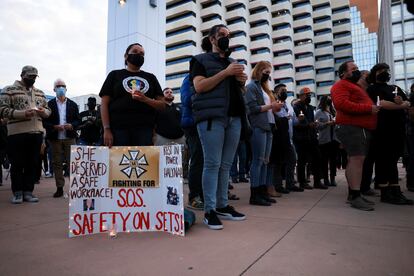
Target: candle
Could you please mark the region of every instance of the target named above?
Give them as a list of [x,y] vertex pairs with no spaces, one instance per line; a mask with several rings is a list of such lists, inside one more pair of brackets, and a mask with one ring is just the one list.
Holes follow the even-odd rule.
[[380,99],[378,95],[377,98],[377,106],[380,106]]
[[116,224],[112,224],[111,229],[110,227],[109,235],[111,238],[115,238],[117,237],[117,233]]
[[395,86],[395,90],[393,91],[394,97],[398,96],[398,90],[397,86]]

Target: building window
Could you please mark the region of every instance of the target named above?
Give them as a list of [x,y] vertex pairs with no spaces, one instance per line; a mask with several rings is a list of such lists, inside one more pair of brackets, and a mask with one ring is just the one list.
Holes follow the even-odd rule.
[[286,15],[291,13],[289,12],[291,11],[284,9],[282,10],[280,10],[272,13],[272,16],[273,18]]
[[258,48],[260,49],[251,50],[251,54],[253,55],[265,53],[269,53],[271,52],[269,48]]
[[316,70],[316,74],[321,74],[334,72],[334,68],[330,67],[326,67],[328,68],[324,68],[318,69]]
[[171,60],[170,61],[166,61],[166,66],[172,65],[180,63],[182,63],[190,61],[192,57],[190,55],[189,57],[185,57]]
[[394,57],[395,59],[399,59],[404,57],[403,44],[402,42],[398,42],[393,44],[393,51]]
[[303,13],[305,14],[295,15],[293,16],[293,20],[299,20],[311,17],[311,14],[309,13]]
[[202,17],[202,22],[207,22],[212,20],[217,19],[221,20],[222,18],[221,16],[217,14],[212,14],[214,15],[209,15],[203,18]]
[[392,21],[401,21],[401,4],[399,4],[391,6],[391,15]]
[[284,2],[291,1],[289,0],[272,0],[271,4],[272,2],[272,6],[273,5],[279,4]]
[[171,74],[166,75],[166,80],[171,80],[180,78],[184,78],[188,73],[187,71],[185,72],[183,72]]
[[263,12],[269,12],[268,8],[266,7],[260,7],[250,10],[250,15],[251,15]]
[[343,37],[350,36],[351,34],[351,32],[349,31],[343,31],[345,32],[334,33],[334,39],[340,38]]
[[291,5],[293,6],[291,7],[296,8],[310,4],[309,3],[309,1],[303,1],[301,2],[296,2]]
[[231,32],[230,37],[233,38],[237,37],[242,36],[246,37],[248,35],[243,31],[237,31],[232,33]]
[[227,6],[226,8],[227,12],[228,12],[241,8],[246,9],[245,5],[241,3],[239,3],[231,6]]
[[291,64],[282,64],[280,65],[274,65],[273,67],[275,71],[279,70],[292,69],[293,69],[293,65]]
[[410,59],[406,61],[406,76],[409,77],[414,77],[414,59]]
[[392,34],[393,40],[401,40],[402,38],[402,24],[400,23],[396,23],[398,24],[393,24],[392,27]]
[[173,22],[180,20],[184,18],[190,17],[194,17],[195,19],[196,15],[194,12],[186,12],[186,13],[176,16],[166,19],[166,22],[167,24]]
[[302,26],[304,27],[300,27],[294,28],[294,33],[298,33],[307,31],[311,31],[312,30],[311,26]]
[[315,46],[316,49],[326,47],[332,46],[332,42],[331,41],[328,41],[324,42],[316,43]]
[[282,24],[275,25],[272,27],[273,31],[284,29],[289,28],[292,26],[288,23],[284,23]]
[[313,11],[316,11],[328,8],[330,8],[330,3],[325,3],[320,5],[314,6],[313,7]]
[[296,54],[295,56],[295,59],[301,59],[311,57],[313,57],[313,53],[309,52],[307,52],[305,53]]
[[191,31],[196,32],[196,28],[191,26],[192,27],[187,27],[182,29],[171,31],[166,33],[166,37],[170,37],[176,35],[184,33]]
[[263,39],[270,39],[270,36],[267,34],[261,34],[259,35],[253,36],[251,37],[251,41],[255,41]]
[[167,52],[170,51],[182,48],[193,45],[194,46],[196,46],[196,43],[193,41],[188,41],[190,42],[186,42],[178,44],[171,46],[167,46],[166,49]]
[[217,0],[213,0],[215,1],[212,1],[202,4],[202,8],[205,9],[212,6],[216,5],[220,5],[221,7],[221,2]]
[[350,23],[350,19],[339,19],[341,20],[336,20],[332,22],[333,24],[333,26],[337,26],[339,25],[346,24]]
[[293,83],[293,78],[289,78],[291,77],[287,78],[274,79],[275,84],[280,84]]
[[334,62],[337,63],[342,63],[347,61],[351,61],[353,60],[352,57],[348,56],[344,57],[335,58]]
[[227,20],[227,25],[230,25],[235,24],[241,22],[246,22],[246,19],[242,17],[237,17],[239,18],[231,19],[232,20]]
[[247,51],[247,47],[245,46],[239,45],[241,46],[235,46],[230,48],[233,52],[240,51],[244,50]]
[[405,74],[404,66],[404,62],[402,61],[398,61],[394,63],[394,77],[397,78],[404,78]]
[[250,27],[252,28],[265,25],[269,25],[268,21],[266,20],[261,20],[254,22],[250,23]]
[[190,2],[194,2],[194,3],[197,1],[193,0],[182,0],[171,4],[167,4],[166,8],[167,10],[173,8],[184,4]]
[[344,7],[340,7],[338,8],[332,9],[332,14],[340,13],[342,12],[349,11],[349,6],[342,6]]
[[312,66],[303,66],[301,67],[296,67],[296,72],[304,72],[314,70],[314,67]]
[[285,36],[285,37],[274,38],[273,41],[274,44],[282,43],[287,42],[291,42],[292,40],[292,38],[290,37]]
[[177,94],[180,93],[180,87],[176,87],[171,89],[173,93],[173,94]]
[[404,24],[404,34],[406,39],[409,38],[414,37],[414,20],[410,20],[412,21],[405,21]]
[[[405,54],[407,58],[409,58],[414,57],[414,40],[408,40],[410,41],[406,41],[405,46]],[[395,55],[395,50],[394,53]]]
[[298,80],[296,81],[296,85],[300,86],[303,85],[310,85],[315,83],[315,80],[313,79],[307,79],[303,80]]
[[321,87],[332,86],[334,83],[334,81],[330,80],[332,81],[327,81],[317,82],[317,87]]
[[327,34],[332,33],[332,30],[330,29],[321,29],[323,30],[314,31],[314,35],[317,36]]
[[329,54],[325,54],[327,55],[320,55],[315,57],[316,61],[321,61],[331,59],[333,59],[333,55]]
[[308,44],[312,43],[312,40],[310,39],[302,39],[304,40],[299,40],[294,42],[295,47],[296,46],[299,46]]
[[273,53],[273,56],[276,57],[287,55],[291,55],[292,53],[292,51],[290,50],[281,50],[283,51],[278,51]]
[[314,18],[313,21],[315,24],[327,21],[330,21],[331,19],[331,17],[329,16],[321,16],[323,17]]
[[343,45],[334,46],[334,51],[339,51],[347,49],[352,49],[352,45],[350,44],[341,44]]

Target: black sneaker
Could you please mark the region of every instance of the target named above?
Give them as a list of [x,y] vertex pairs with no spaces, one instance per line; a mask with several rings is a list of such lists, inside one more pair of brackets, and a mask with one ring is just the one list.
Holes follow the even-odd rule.
[[204,225],[205,223],[209,229],[215,230],[219,230],[223,229],[223,225],[220,220],[217,216],[217,213],[213,210],[212,209],[209,213],[205,213],[204,221]]
[[237,212],[232,206],[229,205],[223,208],[216,208],[216,212],[218,217],[225,220],[241,221],[246,219],[246,216],[243,214]]
[[313,187],[306,183],[307,184],[300,184],[300,187],[307,190],[312,190],[313,188]]
[[304,192],[304,189],[300,187],[294,185],[290,187],[289,186],[289,190],[293,192]]
[[239,178],[239,182],[242,183],[247,183],[250,181],[246,178],[242,177],[243,178]]

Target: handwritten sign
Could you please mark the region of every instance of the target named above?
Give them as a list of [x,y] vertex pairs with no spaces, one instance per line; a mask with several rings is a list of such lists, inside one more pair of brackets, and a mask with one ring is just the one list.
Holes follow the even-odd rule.
[[72,146],[71,151],[69,206],[69,237],[100,233],[115,232],[137,232],[156,231],[167,232],[178,235],[184,236],[184,222],[183,201],[181,145],[169,145],[158,147],[114,147],[110,149],[106,147]]

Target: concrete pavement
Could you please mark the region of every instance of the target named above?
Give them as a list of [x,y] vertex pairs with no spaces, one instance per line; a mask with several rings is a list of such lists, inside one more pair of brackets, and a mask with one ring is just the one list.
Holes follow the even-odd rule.
[[[377,203],[375,212],[364,212],[350,208],[345,202],[347,189],[342,170],[338,178],[339,186],[328,190],[316,190],[290,194],[281,198],[272,207],[258,207],[248,205],[249,184],[235,184],[235,192],[242,200],[230,202],[237,210],[247,215],[247,220],[242,222],[223,221],[225,230],[217,231],[209,230],[202,223],[202,212],[197,212],[197,222],[183,238],[163,233],[121,233],[114,239],[102,234],[69,239],[67,235],[68,227],[68,199],[51,197],[55,190],[54,179],[42,179],[35,189],[35,193],[41,200],[36,204],[13,205],[9,203],[11,194],[9,180],[0,189],[0,276],[15,275],[170,275],[365,275],[408,275],[414,275],[414,206],[395,206],[379,203],[379,198],[373,198]],[[414,194],[406,191],[407,196],[413,198]]]

